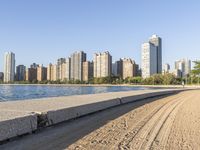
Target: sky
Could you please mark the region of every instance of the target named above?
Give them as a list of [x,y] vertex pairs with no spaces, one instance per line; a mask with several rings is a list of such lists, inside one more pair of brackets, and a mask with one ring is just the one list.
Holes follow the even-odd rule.
[[186,58],[193,60],[200,59],[200,50],[199,46],[200,40],[200,1],[198,0],[136,0],[31,0],[0,0],[0,71],[3,71],[3,62],[4,52],[11,51],[15,53],[16,57],[16,65],[23,64],[27,66],[34,62],[41,64],[56,63],[57,58],[70,56],[73,52],[82,50],[87,53],[87,59],[92,61],[93,53],[98,52],[109,51],[113,57],[113,61],[117,60],[122,57],[135,59],[136,63],[141,64],[141,44],[148,41],[149,37],[153,34],[157,34],[162,38],[163,46],[163,63],[168,63],[173,66],[175,60]]

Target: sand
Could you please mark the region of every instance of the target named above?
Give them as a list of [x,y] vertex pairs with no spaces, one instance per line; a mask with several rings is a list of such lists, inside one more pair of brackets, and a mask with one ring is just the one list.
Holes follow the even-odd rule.
[[137,102],[127,104],[106,110],[84,117],[54,126],[37,133],[19,138],[13,141],[0,146],[0,149],[13,150],[11,149],[20,150],[44,150],[51,149],[56,150],[67,149],[71,150],[75,149],[92,150],[112,150],[120,149],[118,150],[139,149],[143,150],[146,149],[154,149],[158,150],[163,149],[169,150],[174,149],[178,150],[185,149],[200,149],[200,90],[190,90],[166,97],[161,97],[148,99]]

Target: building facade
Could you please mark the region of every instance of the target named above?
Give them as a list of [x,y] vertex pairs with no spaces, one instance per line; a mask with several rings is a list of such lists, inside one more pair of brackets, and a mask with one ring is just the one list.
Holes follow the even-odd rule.
[[27,68],[26,71],[26,81],[32,82],[33,81],[37,81],[37,68]]
[[83,81],[88,82],[86,81],[90,81],[88,80],[93,77],[93,62],[86,61],[84,62],[83,63]]
[[191,70],[191,60],[187,59],[180,59],[182,60],[175,61],[175,69],[176,69],[180,70],[181,74],[181,77],[185,77],[190,74]]
[[175,77],[180,78],[182,77],[182,74],[180,70],[178,69],[174,69],[169,72],[175,76]]
[[149,40],[149,42],[153,44],[156,48],[157,60],[157,73],[160,73],[158,74],[162,73],[162,40],[159,36],[155,35],[152,35]]
[[47,80],[47,69],[45,66],[44,68],[42,64],[41,66],[37,67],[37,81],[43,81]]
[[152,43],[148,42],[147,43],[143,43],[142,46],[142,59],[141,57],[142,61],[141,63],[142,77],[145,78],[150,77],[151,75],[159,73],[157,71],[158,66],[157,68],[157,49]]
[[15,54],[11,52],[6,52],[4,56],[4,82],[13,82],[15,77]]
[[71,80],[71,58],[69,56],[66,60],[66,80]]
[[30,65],[30,68],[38,69],[36,68],[39,67],[39,65],[35,63],[34,63]]
[[154,74],[158,74],[162,73],[162,39],[156,35],[152,35],[152,37],[150,37],[149,42],[143,43],[142,46],[142,60],[141,64],[142,77],[145,78],[149,77]]
[[16,68],[16,80],[19,81],[25,81],[26,77],[26,67],[23,65],[18,65]]
[[57,61],[57,76],[56,74],[57,80],[63,80],[64,77],[63,76],[64,73],[62,73],[66,70],[63,70],[63,64],[67,63],[66,62],[66,59],[64,58],[59,58]]
[[47,67],[47,80],[50,81],[56,81],[57,79],[57,65],[56,64],[54,65],[50,63]]
[[164,67],[163,71],[163,74],[169,73],[170,71],[170,65],[166,63],[166,65],[165,63],[163,69]]
[[84,51],[78,51],[80,52],[76,52],[71,55],[71,60],[70,75],[70,79],[73,80],[78,80],[82,81],[83,79],[83,62],[87,61],[86,60],[86,53],[82,52]]
[[122,61],[122,78],[125,79],[128,77],[133,77],[137,75],[137,70],[136,72],[137,67],[135,61],[133,61],[133,60],[129,58],[127,59],[128,58],[123,58]]
[[93,59],[94,65],[94,77],[106,77],[111,76],[112,70],[112,57],[109,52],[106,52],[102,53],[95,53],[94,56],[94,61]]

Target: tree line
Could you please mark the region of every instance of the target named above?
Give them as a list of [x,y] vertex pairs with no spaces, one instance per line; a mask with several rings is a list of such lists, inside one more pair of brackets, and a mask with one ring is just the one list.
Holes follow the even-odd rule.
[[[119,76],[114,76],[112,75],[108,77],[95,78],[91,78],[87,81],[73,80],[66,80],[66,79],[63,81],[59,80],[53,81],[47,81],[49,80],[41,81],[33,80],[32,82],[28,81],[15,81],[11,83],[16,84],[125,84],[144,85],[177,85],[182,84],[183,80],[186,84],[199,84],[200,82],[200,61],[194,61],[195,65],[193,70],[192,70],[190,74],[183,78],[178,78],[174,75],[170,73],[164,74],[156,74],[151,76],[151,77],[143,79],[143,78],[139,76],[135,77],[129,77],[125,79],[123,79]],[[3,83],[3,81],[0,81],[0,83]]]

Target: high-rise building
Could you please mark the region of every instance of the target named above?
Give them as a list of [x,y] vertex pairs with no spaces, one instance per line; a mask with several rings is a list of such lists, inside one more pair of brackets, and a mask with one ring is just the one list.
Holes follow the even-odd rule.
[[152,37],[150,37],[149,42],[143,43],[142,46],[142,67],[141,65],[142,73],[142,77],[145,78],[149,77],[154,74],[162,73],[162,42],[161,38],[156,35],[152,35]]
[[71,55],[71,70],[70,74],[71,74],[70,76],[72,80],[78,80],[82,81],[83,79],[83,62],[87,61],[86,60],[86,53],[82,52],[84,51],[78,51],[80,52],[76,52]]
[[15,54],[11,52],[6,52],[4,56],[4,82],[10,82],[14,81],[15,73]]
[[37,81],[42,81],[47,80],[47,69],[45,66],[44,68],[42,64],[41,66],[37,67]]
[[158,73],[157,70],[157,50],[155,46],[151,43],[147,42],[149,43],[143,43],[142,46],[142,60],[141,65],[142,73],[142,77],[145,78],[149,77],[154,74]]
[[47,67],[47,79],[48,81],[52,81],[52,64],[50,63]]
[[123,58],[122,61],[122,78],[125,79],[128,77],[131,77],[136,76],[136,65],[135,61],[134,61],[129,58],[130,59]]
[[163,74],[169,73],[170,71],[170,65],[166,63],[166,65],[165,63],[163,69],[164,67],[163,71]]
[[66,60],[66,80],[70,80],[71,78],[71,58],[69,56]]
[[64,58],[59,58],[57,61],[57,80],[61,80],[65,77],[61,76],[65,73],[62,72],[67,71],[62,69],[64,68],[63,65],[65,62],[66,64],[66,59]]
[[66,71],[67,67],[67,63],[65,62],[66,63],[62,63],[61,68],[61,80],[63,81],[67,79],[67,73],[66,75],[67,69]]
[[113,64],[112,62],[112,73],[113,75],[122,77],[122,71],[123,73],[122,68],[122,59],[121,59],[117,61],[116,60]]
[[115,76],[117,76],[117,64],[118,63],[114,62],[112,64],[112,74]]
[[3,81],[4,77],[4,73],[2,72],[0,72],[0,81]]
[[38,69],[36,68],[39,67],[39,65],[35,63],[34,63],[30,65],[30,68]]
[[175,61],[175,69],[176,69],[180,70],[181,74],[181,77],[186,77],[189,73],[190,75],[191,69],[191,60],[187,59],[180,59],[182,60]]
[[162,73],[162,39],[156,35],[152,35],[152,37],[150,37],[149,42],[153,44],[156,48],[157,54],[157,73]]
[[89,79],[93,77],[93,63],[88,61],[84,61],[86,62],[83,62],[83,81],[87,81],[85,82],[89,81]]
[[19,81],[25,81],[26,77],[25,78],[26,74],[26,67],[23,65],[18,65],[16,68],[16,80]]
[[47,67],[47,80],[50,81],[55,81],[58,79],[56,78],[57,72],[57,65],[55,65],[57,64],[53,65],[50,63]]
[[30,82],[38,80],[37,79],[37,68],[27,68],[26,71],[26,81],[30,81]]
[[108,51],[107,52],[99,53],[95,53],[94,56],[94,77],[106,77],[111,75],[112,71],[112,57]]
[[178,69],[173,69],[172,71],[171,69],[169,73],[173,74],[174,75],[176,76],[174,77],[181,78],[182,76],[182,74],[180,70]]

